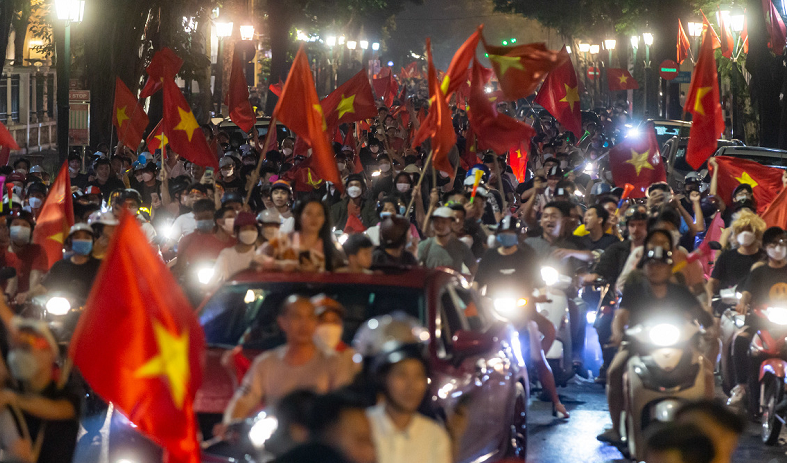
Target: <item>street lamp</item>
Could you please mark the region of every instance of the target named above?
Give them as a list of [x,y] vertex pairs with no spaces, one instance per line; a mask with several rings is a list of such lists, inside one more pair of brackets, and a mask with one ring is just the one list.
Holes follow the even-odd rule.
[[357,42],[355,41],[347,41],[346,44],[348,49],[351,50],[355,50],[357,47]]
[[631,36],[630,39],[630,41],[632,49],[636,50],[638,48],[639,42],[639,36]]
[[337,44],[336,43],[337,40],[335,36],[329,36],[326,38],[326,42],[325,42],[328,47],[333,47]]
[[84,0],[55,0],[57,18],[64,23],[62,39],[56,41],[57,65],[57,102],[58,106],[57,121],[57,140],[59,160],[60,164],[65,163],[68,156],[69,140],[69,90],[71,61],[70,40],[70,24],[81,22],[83,18],[85,2]]
[[644,43],[648,46],[651,46],[653,43],[654,37],[653,39],[653,34],[647,32],[642,34]]
[[609,51],[614,50],[616,46],[616,40],[614,39],[605,39],[604,42],[605,49]]
[[374,42],[373,44],[372,42],[372,50],[375,51],[379,51],[380,47],[380,44],[378,42]]
[[651,65],[650,61],[649,52],[650,47],[653,43],[654,38],[652,33],[645,32],[641,35],[646,46],[645,48],[646,54],[645,60],[644,77],[644,90],[643,94],[644,102],[644,108],[643,116],[646,117],[648,116],[648,72]]
[[591,45],[589,50],[591,54],[598,54],[600,51],[600,46],[596,44],[592,45]]
[[214,83],[214,96],[216,108],[215,115],[220,116],[221,114],[221,110],[223,91],[223,74],[224,68],[223,64],[224,38],[232,36],[233,26],[233,22],[215,22],[215,31],[218,41],[216,71]]
[[367,50],[369,46],[369,42],[366,40],[362,40],[359,42],[361,49],[366,50]]
[[590,51],[591,45],[586,43],[579,43],[578,46],[579,51],[583,53],[586,53]]
[[243,25],[239,28],[241,39],[246,41],[251,40],[254,38],[254,32],[255,30],[253,25]]
[[738,14],[729,16],[729,23],[731,28],[733,32],[740,33],[743,29],[745,18],[744,14]]
[[338,44],[341,45],[345,44],[346,37],[343,35],[338,38]]
[[703,24],[699,22],[689,22],[687,23],[688,29],[688,34],[693,37],[699,37],[702,33],[702,28]]

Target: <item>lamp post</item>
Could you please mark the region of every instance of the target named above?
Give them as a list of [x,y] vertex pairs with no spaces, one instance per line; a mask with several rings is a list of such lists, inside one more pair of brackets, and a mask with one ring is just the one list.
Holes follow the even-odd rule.
[[642,33],[643,41],[645,44],[645,58],[644,81],[644,108],[643,117],[647,117],[649,113],[648,108],[648,90],[649,70],[651,65],[649,53],[650,47],[653,43],[653,34],[648,32]]
[[[639,36],[630,36],[630,41],[632,53],[631,60],[631,70],[633,76],[635,73],[635,69],[637,61],[637,55],[639,43]],[[629,104],[629,110],[633,115],[634,105],[633,100],[634,90],[628,90],[627,95],[628,100]]]
[[57,139],[59,163],[63,164],[67,159],[69,146],[69,93],[71,58],[70,43],[70,24],[81,22],[83,18],[85,4],[84,0],[56,0],[55,4],[58,21],[63,21],[62,37],[56,41],[57,67]]
[[594,94],[593,102],[594,106],[601,104],[601,98],[600,94],[601,90],[600,83],[600,78],[601,78],[598,64],[596,60],[598,59],[598,55],[600,52],[600,47],[598,44],[594,44],[589,47],[589,52],[592,57],[591,63],[593,68],[593,72],[594,80],[593,84]]
[[[588,53],[590,49],[590,44],[586,43],[578,43],[578,49],[583,55],[584,62],[585,66],[584,76],[585,86],[585,90],[588,91],[589,96],[589,91],[588,68]],[[591,101],[592,103],[592,98]]]
[[[608,86],[606,87],[609,89],[609,76],[608,71],[612,66],[612,52],[616,46],[616,39],[604,39],[604,45],[608,53],[608,63],[606,69],[606,78]],[[608,90],[608,104],[611,104],[612,92]]]
[[218,45],[216,69],[216,73],[214,83],[214,95],[216,107],[215,115],[220,116],[221,111],[223,92],[223,72],[224,68],[223,64],[224,38],[232,36],[233,26],[233,22],[215,22],[216,31],[215,32],[218,39]]

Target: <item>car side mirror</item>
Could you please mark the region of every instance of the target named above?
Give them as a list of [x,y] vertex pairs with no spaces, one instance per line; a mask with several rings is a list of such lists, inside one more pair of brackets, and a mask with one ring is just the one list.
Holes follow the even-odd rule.
[[454,353],[461,357],[468,357],[481,354],[490,350],[493,346],[494,342],[493,338],[490,334],[467,330],[459,330],[454,333],[452,340]]

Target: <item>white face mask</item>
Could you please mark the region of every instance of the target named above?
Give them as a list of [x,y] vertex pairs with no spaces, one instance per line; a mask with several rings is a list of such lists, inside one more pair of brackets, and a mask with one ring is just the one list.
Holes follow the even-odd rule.
[[39,198],[35,197],[31,197],[27,199],[30,206],[30,207],[36,209],[41,207],[43,201]]
[[292,148],[283,148],[282,151],[285,156],[289,156],[291,155],[293,151]]
[[768,248],[767,253],[770,259],[778,261],[784,260],[787,255],[787,246],[783,245],[779,245],[773,248]]
[[750,231],[741,231],[737,236],[737,242],[742,246],[749,246],[754,242],[756,237],[754,233]]
[[24,226],[11,226],[9,230],[10,230],[10,234],[11,240],[18,244],[25,244],[30,242],[31,229]]
[[411,188],[409,183],[397,183],[396,186],[397,190],[402,193],[408,192],[410,189]]
[[347,193],[349,197],[354,199],[359,197],[360,196],[362,191],[361,187],[353,186],[347,188]]
[[239,232],[238,237],[240,242],[246,245],[251,245],[255,243],[258,237],[258,230],[247,230]]
[[153,178],[153,174],[148,172],[141,174],[142,180],[144,182],[148,182],[152,180]]
[[739,202],[748,200],[749,198],[749,196],[745,194],[738,194],[734,199],[735,202]]
[[343,333],[343,326],[339,324],[329,323],[324,323],[317,326],[314,333],[313,338],[314,341],[317,346],[325,350],[330,351],[335,350],[341,340],[341,337]]

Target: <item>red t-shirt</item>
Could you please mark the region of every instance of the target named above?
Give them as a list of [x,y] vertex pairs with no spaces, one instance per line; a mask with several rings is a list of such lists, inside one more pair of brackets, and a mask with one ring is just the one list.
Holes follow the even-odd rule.
[[215,261],[222,250],[233,246],[237,243],[235,238],[231,238],[225,242],[218,240],[214,234],[206,234],[196,231],[181,238],[178,244],[178,260],[183,259],[181,265],[188,265],[201,260],[206,261]]
[[32,270],[38,270],[45,274],[48,270],[48,260],[44,248],[37,244],[30,243],[21,250],[15,253],[20,262],[18,270],[18,292],[25,292],[29,290],[30,274]]

